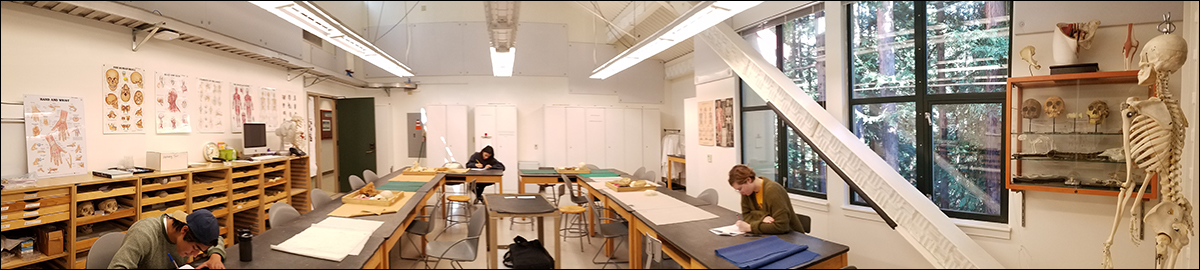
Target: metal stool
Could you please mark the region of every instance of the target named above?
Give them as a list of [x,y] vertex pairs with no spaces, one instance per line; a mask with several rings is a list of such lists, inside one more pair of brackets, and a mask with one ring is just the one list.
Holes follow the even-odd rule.
[[564,218],[570,218],[570,214],[575,216],[569,220],[566,226],[560,229],[562,238],[581,238],[580,243],[581,253],[583,250],[583,242],[582,238],[587,238],[590,245],[590,237],[588,237],[588,232],[586,228],[586,221],[583,215],[586,211],[585,207],[574,205],[569,206],[561,206],[559,209]]
[[[471,213],[473,209],[473,192],[469,192],[465,195],[456,195],[447,197],[447,209],[452,211],[446,216],[447,225],[443,230],[443,232],[456,224],[466,223],[470,221],[470,217],[469,213]],[[475,185],[475,181],[471,180],[463,186],[469,191],[474,190]],[[449,204],[456,204],[463,207],[464,211],[458,214],[454,214],[452,209],[456,207]],[[456,220],[455,217],[459,217],[463,219]]]

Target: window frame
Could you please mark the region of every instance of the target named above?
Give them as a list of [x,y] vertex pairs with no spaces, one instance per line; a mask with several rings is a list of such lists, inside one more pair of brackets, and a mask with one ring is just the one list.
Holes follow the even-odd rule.
[[[1005,91],[985,93],[966,93],[928,94],[928,54],[927,17],[929,10],[926,1],[914,1],[913,30],[915,74],[914,95],[860,98],[854,98],[854,82],[853,43],[850,39],[854,37],[854,5],[860,1],[847,3],[844,10],[845,22],[844,28],[846,52],[843,59],[847,64],[844,71],[847,77],[846,97],[849,111],[848,128],[853,134],[855,117],[853,111],[855,105],[864,105],[911,102],[915,104],[914,126],[916,155],[916,166],[914,170],[916,188],[929,199],[933,200],[933,135],[931,119],[933,106],[938,105],[997,103],[1001,105],[1001,126],[1008,121],[1007,112],[1008,102]],[[991,215],[938,208],[949,217],[1003,223],[1009,223],[1008,191],[1005,187],[1000,194],[1000,214]],[[1013,1],[1005,1],[1010,23],[1008,34],[1009,42],[1007,76],[1012,77],[1012,46],[1013,28],[1011,24],[1013,16]],[[870,207],[865,203],[858,202],[859,196],[852,191],[848,190],[850,204]],[[1001,175],[1007,175],[1007,166],[1000,164]],[[1007,141],[1002,139],[1000,149],[1007,149]]]

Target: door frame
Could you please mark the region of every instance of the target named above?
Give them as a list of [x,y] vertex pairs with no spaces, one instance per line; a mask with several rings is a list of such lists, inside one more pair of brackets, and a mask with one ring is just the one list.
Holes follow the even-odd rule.
[[[337,155],[338,149],[337,141],[339,136],[337,127],[338,123],[337,118],[337,105],[336,100],[343,98],[319,93],[307,92],[307,96],[315,98],[311,119],[315,119],[316,132],[312,136],[316,138],[315,149],[315,153],[317,161],[317,178],[314,184],[315,188],[323,189],[322,184],[325,170],[321,163],[321,154],[323,150],[321,146],[323,139],[320,138],[320,122],[321,116],[320,114],[322,110],[320,106],[322,99],[329,99],[332,106],[332,129],[333,137],[330,139],[334,142],[331,150],[333,154],[333,167],[335,178],[335,185],[340,180],[336,180],[339,174],[338,167],[339,160]],[[341,192],[335,187],[334,193]]]

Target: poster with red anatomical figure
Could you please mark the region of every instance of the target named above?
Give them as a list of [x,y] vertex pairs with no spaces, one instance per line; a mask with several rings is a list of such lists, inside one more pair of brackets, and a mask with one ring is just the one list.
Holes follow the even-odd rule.
[[46,178],[87,174],[86,157],[84,110],[82,99],[77,97],[62,97],[27,95],[24,98],[24,113],[28,169],[29,173],[34,173],[40,178]]
[[223,82],[205,78],[198,78],[198,82],[200,91],[200,101],[199,112],[200,116],[199,131],[203,133],[224,133],[226,130],[224,123],[228,120],[224,117],[226,113],[224,102],[225,94],[224,96],[225,87]]
[[189,90],[188,85],[190,80],[187,75],[168,73],[157,73],[157,79],[163,84],[156,89],[156,116],[157,120],[156,129],[158,134],[179,133],[190,133],[191,129],[190,118],[188,112],[188,102]]
[[251,86],[245,84],[231,83],[232,92],[231,99],[231,122],[232,132],[239,133],[243,131],[243,124],[247,122],[255,122],[254,118],[254,110],[257,110],[253,105],[256,98],[252,96],[250,92]]
[[143,69],[138,68],[110,65],[103,65],[101,71],[104,75],[104,81],[101,86],[102,91],[101,95],[105,104],[102,111],[102,129],[104,134],[143,134],[143,104],[148,97],[144,90],[145,84],[149,84]]

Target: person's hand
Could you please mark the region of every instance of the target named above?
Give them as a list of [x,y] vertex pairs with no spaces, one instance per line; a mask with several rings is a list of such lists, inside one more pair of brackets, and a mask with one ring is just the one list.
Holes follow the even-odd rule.
[[483,169],[489,169],[493,167],[491,165],[487,165],[483,167],[485,168]]
[[222,258],[220,254],[214,253],[209,258],[207,261],[197,267],[199,269],[203,268],[212,269],[224,269],[226,268],[222,262]]
[[762,221],[762,223],[767,223],[769,224],[776,220],[771,217],[772,216],[766,216]]
[[745,232],[751,232],[752,230],[750,224],[744,221],[740,220],[737,220],[735,224],[740,231]]
[[479,163],[476,163],[476,167],[479,168],[483,168],[483,165]]

